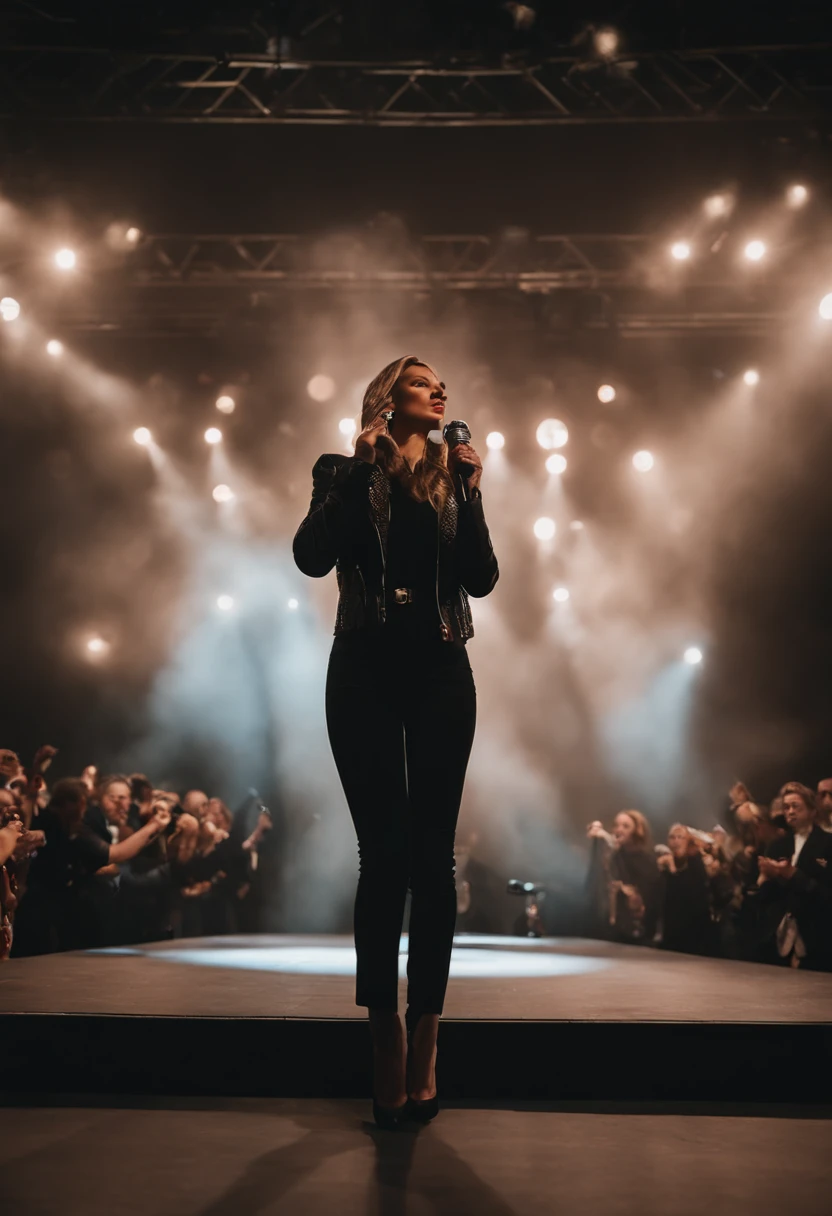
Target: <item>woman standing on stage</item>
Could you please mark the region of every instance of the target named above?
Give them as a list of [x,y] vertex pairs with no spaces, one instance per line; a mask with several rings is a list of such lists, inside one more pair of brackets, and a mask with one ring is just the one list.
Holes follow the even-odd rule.
[[[465,643],[473,634],[468,596],[485,597],[498,581],[498,568],[483,513],[480,458],[468,444],[448,449],[442,437],[446,389],[430,367],[411,355],[388,364],[367,387],[354,457],[325,454],[314,464],[311,506],[293,541],[294,560],[304,574],[321,578],[335,566],[340,594],[325,689],[328,737],[357,834],[360,863],[354,920],[357,966],[356,1005],[367,1006],[374,1045],[374,1115],[378,1124],[393,1128],[403,1117],[427,1121],[437,1113],[435,1066],[437,1033],[447,985],[455,921],[454,836],[476,719],[476,692]],[[398,1013],[398,956],[407,887],[412,891],[407,974],[406,1043]]]

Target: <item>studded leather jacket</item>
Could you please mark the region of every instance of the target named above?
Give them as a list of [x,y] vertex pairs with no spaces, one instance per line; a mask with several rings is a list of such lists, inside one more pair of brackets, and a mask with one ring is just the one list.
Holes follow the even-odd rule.
[[[390,518],[390,482],[381,467],[358,458],[335,453],[322,455],[313,467],[313,493],[309,510],[293,540],[293,556],[300,571],[312,577],[324,577],[335,565],[339,591],[339,598],[334,631],[335,635],[370,625],[385,624],[388,592],[385,583],[388,526]],[[480,490],[474,489],[468,502],[460,502],[450,493],[437,520],[436,601],[437,637],[450,642],[475,636],[468,597],[488,596],[500,577],[484,514]]]

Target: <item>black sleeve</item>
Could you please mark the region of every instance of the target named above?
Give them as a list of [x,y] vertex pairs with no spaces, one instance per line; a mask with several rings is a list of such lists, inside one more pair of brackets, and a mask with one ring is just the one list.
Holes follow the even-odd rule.
[[86,873],[92,873],[109,864],[110,846],[83,824],[78,833],[71,841],[72,858],[74,866]]
[[458,582],[471,597],[480,598],[487,596],[497,583],[499,575],[498,565],[485,519],[481,494],[475,489],[471,498],[466,502],[460,503],[455,546],[455,569]]
[[374,466],[358,457],[346,458],[340,463],[330,454],[320,456],[313,468],[313,492],[309,510],[297,531],[293,541],[293,554],[296,565],[305,574],[311,577],[323,577],[331,571],[339,555],[344,552],[348,535],[360,518],[362,510],[366,513],[371,475]]

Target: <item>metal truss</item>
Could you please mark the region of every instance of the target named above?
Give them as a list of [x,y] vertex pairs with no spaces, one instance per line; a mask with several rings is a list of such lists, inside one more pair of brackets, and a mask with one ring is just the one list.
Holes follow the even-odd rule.
[[170,287],[199,284],[212,287],[279,284],[291,288],[316,288],[416,290],[439,288],[458,290],[510,289],[529,292],[543,292],[565,288],[596,288],[604,285],[637,286],[644,280],[644,265],[657,245],[653,238],[626,235],[572,236],[548,235],[531,236],[524,231],[510,229],[502,235],[437,235],[413,239],[383,228],[356,236],[309,237],[268,234],[228,235],[145,235],[133,258],[131,274],[135,284]]
[[[682,265],[669,262],[665,242],[643,235],[533,235],[514,229],[499,235],[444,235],[410,238],[395,226],[381,226],[366,233],[318,237],[274,234],[145,235],[123,261],[97,264],[84,294],[63,293],[60,299],[31,299],[34,310],[61,328],[166,336],[219,334],[236,328],[253,331],[279,325],[298,310],[350,308],[354,300],[433,320],[460,307],[479,325],[505,331],[538,328],[552,333],[612,329],[630,338],[664,333],[763,334],[784,317],[772,309],[772,300],[785,304],[794,296],[806,257],[797,245],[769,272],[738,273],[732,258],[715,256]],[[817,259],[818,249],[806,249],[805,255]]]
[[505,57],[500,65],[453,60],[382,61],[287,58],[246,53],[219,58],[205,54],[141,53],[86,46],[0,45],[0,114],[7,118],[28,116],[62,120],[411,126],[488,126],[810,119],[832,116],[832,43],[711,48],[627,54],[626,58],[603,60],[571,53],[532,60]]

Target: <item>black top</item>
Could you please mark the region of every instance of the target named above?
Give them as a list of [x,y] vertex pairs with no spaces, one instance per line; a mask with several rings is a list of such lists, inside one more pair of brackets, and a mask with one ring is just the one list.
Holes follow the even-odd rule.
[[[390,478],[390,514],[385,581],[388,627],[393,631],[415,638],[440,638],[440,620],[436,591],[438,542],[438,517],[436,509],[430,501],[416,501],[397,478]],[[413,592],[412,602],[400,604],[395,601],[395,588],[409,587]]]
[[99,868],[108,865],[110,846],[82,823],[74,836],[68,835],[60,819],[47,808],[38,816],[38,828],[44,830],[46,842],[43,848],[39,848],[31,863],[27,879],[29,891],[40,889],[54,893],[75,889]]
[[684,866],[673,872],[665,872],[663,876],[664,896],[662,914],[662,944],[665,949],[691,953],[704,953],[708,951],[711,926],[707,875],[701,855],[697,852],[688,857]]

